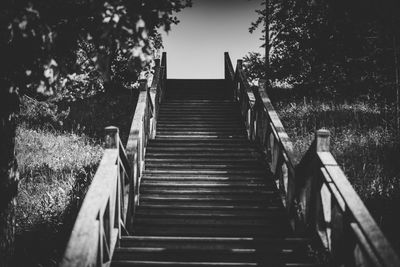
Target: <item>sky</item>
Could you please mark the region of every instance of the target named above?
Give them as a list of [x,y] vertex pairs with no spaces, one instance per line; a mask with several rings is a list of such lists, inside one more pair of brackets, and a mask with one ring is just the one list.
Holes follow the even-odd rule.
[[168,78],[223,78],[224,74],[224,52],[229,52],[230,56],[235,67],[237,59],[243,58],[248,52],[255,51],[263,53],[264,49],[260,48],[261,42],[259,39],[261,36],[261,31],[250,34],[248,30],[252,22],[256,20],[257,16],[255,10],[261,8],[261,4],[262,0],[193,0],[193,6],[176,14],[181,23],[172,26],[172,30],[168,34],[163,33],[164,50],[167,52],[167,64]]

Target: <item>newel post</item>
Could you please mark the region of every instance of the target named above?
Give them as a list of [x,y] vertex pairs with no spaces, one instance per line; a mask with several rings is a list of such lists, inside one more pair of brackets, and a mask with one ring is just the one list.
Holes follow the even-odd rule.
[[118,127],[112,126],[107,126],[109,127],[105,127],[105,148],[108,149],[113,149],[118,147],[119,139],[119,131]]
[[228,52],[224,52],[224,68],[225,80],[227,83],[229,79],[229,75],[228,62],[229,54]]
[[316,152],[329,152],[330,150],[330,131],[325,129],[321,129],[316,132],[315,140],[316,138]]

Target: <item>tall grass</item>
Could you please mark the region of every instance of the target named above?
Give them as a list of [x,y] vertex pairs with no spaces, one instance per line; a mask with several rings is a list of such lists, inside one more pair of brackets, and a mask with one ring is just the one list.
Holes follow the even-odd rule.
[[348,104],[337,104],[326,101],[303,101],[289,103],[281,101],[276,104],[276,108],[287,131],[294,143],[295,155],[298,160],[306,152],[314,137],[315,129],[326,128],[331,131],[331,150],[338,162],[341,166],[355,189],[367,205],[375,219],[379,223],[390,240],[400,249],[400,231],[396,225],[400,225],[400,217],[395,215],[400,203],[400,141],[391,122],[392,115],[390,109],[384,106],[379,106],[375,103],[358,101]]
[[123,142],[127,140],[130,124],[135,108],[137,96],[136,92],[127,91],[116,94],[99,93],[87,98],[72,102],[52,100],[40,101],[27,97],[22,97],[21,110],[18,120],[19,124],[16,137],[16,149],[21,179],[19,193],[17,197],[16,224],[16,249],[14,266],[57,266],[63,252],[81,204],[102,155],[101,140],[104,134],[104,127],[111,125],[119,127]]
[[48,130],[37,130],[30,129],[25,126],[21,126],[17,129],[16,142],[16,149],[20,175],[22,179],[20,185],[19,193],[17,197],[16,222],[17,237],[16,242],[16,255],[15,266],[56,266],[65,245],[67,237],[76,215],[82,198],[101,158],[103,148],[92,140],[83,135],[79,136],[75,134],[53,132]]

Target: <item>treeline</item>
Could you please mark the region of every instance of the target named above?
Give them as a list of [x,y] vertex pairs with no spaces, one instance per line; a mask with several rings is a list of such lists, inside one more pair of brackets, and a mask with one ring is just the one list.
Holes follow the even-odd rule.
[[[370,0],[363,1],[359,0],[349,1],[339,0],[266,0],[261,9],[256,11],[260,17],[251,25],[250,32],[253,32],[256,28],[261,27],[265,35],[266,24],[268,24],[269,33],[266,40],[262,40],[269,55],[269,64],[268,75],[271,82],[277,81],[294,87],[304,95],[325,95],[329,97],[357,97],[361,95],[391,101],[398,99],[399,75],[400,13],[400,2],[393,0],[382,1]],[[251,78],[265,77],[265,58],[258,53],[251,53],[243,59],[248,68],[248,73]]]

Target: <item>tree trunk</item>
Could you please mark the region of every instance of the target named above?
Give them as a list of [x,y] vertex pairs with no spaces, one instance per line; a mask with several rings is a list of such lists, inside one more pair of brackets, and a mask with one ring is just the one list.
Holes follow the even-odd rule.
[[18,95],[14,92],[10,92],[7,87],[2,87],[0,90],[0,170],[0,266],[10,266],[14,250],[15,218],[15,208],[16,204],[15,197],[17,195],[19,175],[17,169],[17,164],[15,156],[15,138],[16,126],[15,115],[19,106],[19,102]]

